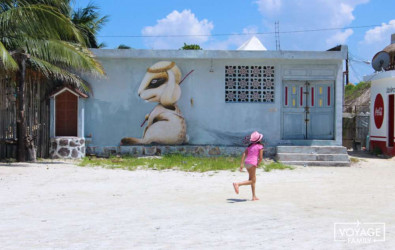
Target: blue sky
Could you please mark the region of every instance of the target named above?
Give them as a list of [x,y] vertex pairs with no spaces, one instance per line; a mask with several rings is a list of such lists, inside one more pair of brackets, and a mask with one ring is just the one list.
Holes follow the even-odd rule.
[[[108,48],[115,48],[120,44],[125,44],[137,49],[178,49],[183,46],[183,42],[198,44],[204,49],[234,50],[256,33],[272,33],[256,35],[268,50],[275,50],[274,24],[275,20],[280,22],[280,32],[307,30],[342,28],[338,30],[292,33],[280,33],[281,50],[326,50],[338,44],[347,44],[349,48],[351,61],[350,73],[352,82],[359,82],[363,76],[373,72],[372,67],[358,61],[366,60],[370,61],[374,54],[390,43],[390,35],[395,32],[395,0],[209,0],[113,0],[96,0],[92,2],[101,7],[101,15],[109,15],[109,21],[99,33],[99,41],[105,43]],[[74,8],[86,6],[91,0],[75,0]],[[377,27],[353,28],[347,27],[370,26],[377,25]],[[175,35],[189,35],[182,37],[170,37]],[[218,36],[218,34],[237,34],[233,35]],[[156,36],[171,36],[169,37],[154,37]],[[202,34],[210,36],[197,36]]]

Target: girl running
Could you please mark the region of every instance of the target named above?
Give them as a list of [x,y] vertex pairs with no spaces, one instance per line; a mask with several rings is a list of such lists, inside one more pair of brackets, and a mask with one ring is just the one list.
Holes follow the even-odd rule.
[[261,142],[263,135],[256,131],[251,134],[250,139],[250,143],[245,151],[242,156],[240,170],[242,173],[244,166],[247,170],[249,175],[249,180],[237,183],[233,183],[236,194],[239,194],[239,186],[247,185],[251,185],[252,193],[252,201],[259,200],[255,193],[256,173],[256,169],[262,161],[263,157],[263,146]]

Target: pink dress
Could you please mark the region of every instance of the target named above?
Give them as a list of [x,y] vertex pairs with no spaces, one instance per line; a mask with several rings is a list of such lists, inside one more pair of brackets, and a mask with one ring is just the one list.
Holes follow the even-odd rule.
[[259,154],[260,150],[263,149],[263,145],[259,144],[254,144],[247,148],[247,152],[248,152],[247,156],[245,160],[245,164],[249,164],[252,165],[257,166],[258,162]]

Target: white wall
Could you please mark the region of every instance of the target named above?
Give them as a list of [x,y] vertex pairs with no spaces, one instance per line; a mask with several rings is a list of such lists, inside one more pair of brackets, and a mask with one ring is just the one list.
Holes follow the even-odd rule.
[[[336,136],[332,143],[341,145],[342,73],[342,61],[344,57],[344,51],[338,52],[253,52],[217,52],[203,51],[199,52],[167,51],[128,51],[124,52],[116,50],[106,51],[95,50],[107,74],[106,78],[96,78],[86,77],[93,87],[93,95],[85,101],[85,135],[92,135],[92,146],[117,146],[123,137],[141,137],[145,128],[140,126],[145,116],[155,107],[156,103],[145,103],[136,93],[147,68],[159,61],[165,60],[174,61],[181,70],[183,76],[193,69],[194,71],[181,85],[182,94],[178,104],[187,124],[187,132],[190,144],[239,145],[243,137],[256,130],[263,133],[269,145],[277,145],[284,142],[281,138],[281,122],[282,80],[287,79],[336,80]],[[225,103],[225,65],[268,65],[275,66],[275,103]]]

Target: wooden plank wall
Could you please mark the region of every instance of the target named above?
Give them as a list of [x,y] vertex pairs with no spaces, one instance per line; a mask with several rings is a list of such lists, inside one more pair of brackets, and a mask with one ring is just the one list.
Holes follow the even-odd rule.
[[[37,75],[31,73],[27,75],[26,88],[26,117],[28,132],[33,135],[37,149],[37,157],[44,158],[48,157],[49,153],[49,123],[50,117],[49,106],[50,108],[48,95],[49,85],[41,79],[39,79]],[[16,130],[16,106],[15,102],[16,92],[15,85],[8,79],[4,78],[0,78],[0,159],[7,159],[16,158],[17,149],[16,146],[17,137]]]
[[13,85],[9,79],[4,78],[0,80],[0,141],[0,159],[7,158],[16,158],[16,148],[15,144],[16,132],[16,123],[15,100],[15,89]]
[[343,142],[343,146],[350,148],[354,148],[354,150],[359,150],[363,147],[367,147],[366,143],[367,143],[366,139],[369,134],[370,112],[369,114],[370,107],[366,105],[362,105],[358,106],[346,106],[342,113],[346,115],[343,118],[343,136],[342,134]]

